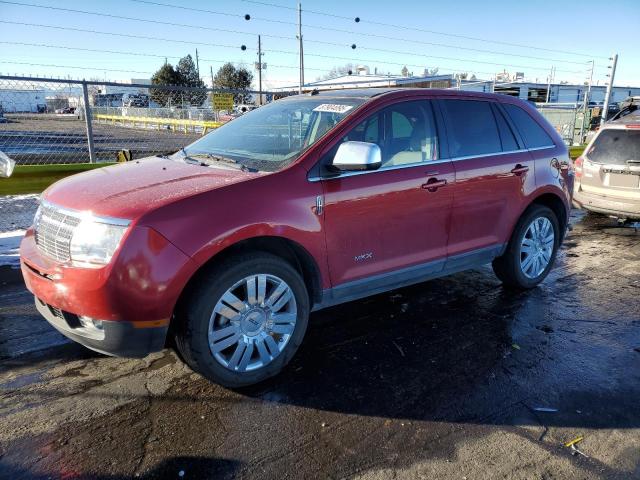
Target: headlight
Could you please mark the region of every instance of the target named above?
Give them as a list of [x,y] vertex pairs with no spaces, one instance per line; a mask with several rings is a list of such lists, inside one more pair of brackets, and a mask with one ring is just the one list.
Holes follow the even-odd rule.
[[42,214],[42,208],[41,203],[40,201],[38,207],[34,216],[33,225],[34,228],[37,228],[38,223]]
[[101,266],[109,263],[122,238],[128,227],[128,222],[116,220],[113,223],[105,219],[90,217],[83,218],[74,230],[70,245],[70,251],[72,263],[82,266]]

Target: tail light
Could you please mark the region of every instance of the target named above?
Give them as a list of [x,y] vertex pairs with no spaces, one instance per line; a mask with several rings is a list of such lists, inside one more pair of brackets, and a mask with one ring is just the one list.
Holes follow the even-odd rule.
[[583,157],[579,156],[575,161],[574,164],[575,176],[576,178],[580,178],[582,177],[583,169],[583,165],[584,161]]

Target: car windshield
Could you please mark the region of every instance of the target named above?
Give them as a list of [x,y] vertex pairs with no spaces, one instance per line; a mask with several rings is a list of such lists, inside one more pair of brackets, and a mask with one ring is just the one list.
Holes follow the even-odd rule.
[[361,98],[335,98],[313,96],[309,97],[295,97],[279,100],[251,111],[222,126],[175,154],[174,159],[197,159],[208,165],[224,160],[228,163],[236,163],[248,169],[272,172],[277,171],[289,165],[307,149],[321,138],[332,128],[366,100]]
[[629,163],[640,163],[640,130],[614,129],[604,129],[600,133],[587,153],[588,160],[598,163],[604,164],[625,165]]

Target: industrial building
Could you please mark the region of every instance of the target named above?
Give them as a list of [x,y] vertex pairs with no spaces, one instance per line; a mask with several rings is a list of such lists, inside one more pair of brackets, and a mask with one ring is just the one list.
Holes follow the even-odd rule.
[[[410,76],[370,74],[368,67],[358,67],[355,73],[330,79],[306,83],[302,88],[303,92],[359,88],[391,88],[395,87],[406,88],[458,88],[462,90],[501,93],[538,103],[576,104],[583,102],[587,86],[578,84],[550,83],[538,83],[524,81],[524,76],[521,72],[514,76],[517,80],[509,82],[488,80],[460,80],[453,74],[449,74],[426,76]],[[611,102],[618,103],[631,96],[640,96],[640,87],[620,86],[613,86]],[[591,105],[603,105],[607,86],[601,85],[591,86],[590,101]],[[298,85],[291,86],[271,89],[271,91],[286,93],[297,93]]]
[[0,88],[0,111],[7,113],[36,113],[46,111],[45,89],[26,89],[4,88]]

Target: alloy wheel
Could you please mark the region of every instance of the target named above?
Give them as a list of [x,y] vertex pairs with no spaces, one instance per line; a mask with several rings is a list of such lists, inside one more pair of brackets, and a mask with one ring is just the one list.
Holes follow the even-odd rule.
[[553,252],[555,241],[555,234],[553,226],[549,219],[541,216],[534,219],[527,228],[521,242],[520,249],[520,265],[522,273],[529,279],[534,279],[540,276],[545,270],[550,263]]
[[297,307],[293,291],[285,281],[275,275],[265,274],[255,274],[238,281],[224,293],[215,306],[209,322],[208,339],[210,350],[216,361],[231,371],[244,372],[263,368],[272,362],[283,350],[289,341],[294,331],[297,318]]

